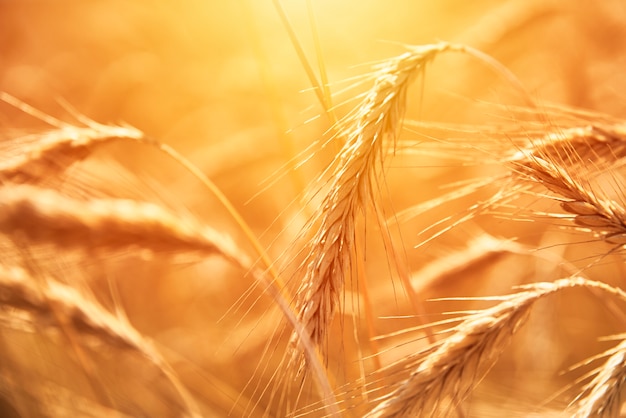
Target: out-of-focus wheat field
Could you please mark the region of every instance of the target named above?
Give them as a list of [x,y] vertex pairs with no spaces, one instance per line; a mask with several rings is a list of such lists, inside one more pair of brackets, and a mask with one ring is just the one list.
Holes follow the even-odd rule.
[[[405,122],[396,144],[390,144],[377,184],[383,220],[366,209],[357,222],[363,268],[358,279],[349,277],[328,336],[326,372],[345,416],[362,416],[378,402],[364,384],[376,370],[424,349],[427,342],[422,332],[385,338],[390,333],[451,317],[446,313],[490,307],[486,301],[430,301],[439,298],[508,295],[516,285],[559,279],[575,273],[621,288],[625,277],[621,252],[545,214],[561,210],[555,201],[542,202],[538,192],[513,203],[460,218],[499,191],[488,186],[466,197],[445,199],[409,220],[400,216],[405,210],[479,179],[504,173],[497,151],[509,147],[506,133],[556,126],[567,117],[542,104],[551,103],[622,118],[625,111],[626,5],[620,1],[478,1],[230,0],[138,1],[0,0],[0,90],[59,120],[79,125],[81,115],[103,124],[128,124],[178,151],[213,181],[249,226],[292,296],[299,287],[297,269],[312,233],[306,222],[321,211],[330,173],[323,170],[335,160],[343,144],[333,122],[349,114],[373,85],[372,66],[406,51],[406,46],[448,41],[468,45],[492,57],[509,70],[508,77],[468,55],[451,53],[436,57],[407,91]],[[52,243],[6,249],[1,264],[27,266],[31,274],[55,278],[129,323],[159,352],[168,366],[158,365],[139,353],[55,325],[55,318],[39,322],[10,304],[0,307],[0,416],[33,416],[187,416],[190,410],[164,369],[170,370],[193,399],[201,416],[326,416],[311,378],[300,375],[281,380],[291,329],[274,300],[251,275],[220,257],[173,251],[162,253],[130,247],[118,252],[92,248],[87,241],[82,250],[60,249]],[[578,381],[591,367],[569,368],[615,344],[600,339],[626,330],[623,307],[588,291],[575,289],[538,302],[528,320],[461,410],[450,410],[451,416],[560,416],[582,387]],[[181,165],[152,148],[128,141],[102,146],[43,186],[82,198],[123,198],[154,203],[182,216],[189,216],[225,235],[256,267],[265,268],[249,239],[217,198]],[[4,101],[0,105],[0,140],[51,130],[50,124]],[[420,321],[400,281],[395,259],[382,236],[387,232],[399,250],[399,261],[412,276],[423,310]],[[333,112],[325,110],[295,49],[301,48],[318,80],[325,74]],[[417,285],[439,259],[450,271]],[[290,37],[276,4],[282,7],[297,38]],[[484,251],[465,265],[461,255],[473,250]],[[525,114],[529,97],[540,106]],[[381,384],[393,385],[393,373]]]

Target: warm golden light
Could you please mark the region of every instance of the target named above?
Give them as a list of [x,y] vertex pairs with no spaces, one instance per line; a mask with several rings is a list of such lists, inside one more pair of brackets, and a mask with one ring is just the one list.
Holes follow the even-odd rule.
[[626,11],[620,0],[555,2],[525,1],[184,0],[0,1],[0,416],[23,417],[109,416],[386,417],[619,416],[625,371],[623,247],[626,243],[624,83],[622,75]]

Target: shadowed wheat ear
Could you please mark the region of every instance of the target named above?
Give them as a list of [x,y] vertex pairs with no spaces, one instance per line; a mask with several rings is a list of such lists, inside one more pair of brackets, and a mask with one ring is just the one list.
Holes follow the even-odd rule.
[[572,128],[559,133],[549,135],[526,149],[520,150],[512,161],[517,174],[524,179],[542,185],[557,195],[563,209],[573,215],[573,222],[583,229],[592,231],[611,244],[626,245],[626,209],[623,204],[623,200],[616,195],[623,184],[615,170],[623,166],[626,155],[626,132],[621,125],[603,127],[592,126],[581,128]]
[[[626,295],[623,291],[600,282],[594,282],[578,277],[556,280],[552,283],[537,283],[522,287],[523,291],[507,296],[496,298],[483,298],[487,300],[502,300],[497,306],[467,316],[462,322],[451,330],[452,334],[427,351],[423,357],[417,361],[418,365],[406,380],[390,393],[384,396],[382,401],[367,414],[368,418],[384,418],[413,416],[418,417],[447,416],[466,399],[494,364],[510,342],[511,338],[524,322],[536,301],[546,296],[570,287],[582,287],[601,290],[626,301]],[[409,359],[408,364],[415,364],[415,359]]]
[[16,267],[7,267],[0,265],[0,303],[3,308],[12,308],[28,312],[40,323],[63,328],[67,327],[80,335],[93,337],[102,343],[115,348],[132,351],[149,360],[165,375],[179,395],[190,416],[200,416],[195,400],[179,380],[172,369],[151,342],[144,337],[127,321],[111,314],[96,303],[84,297],[74,289],[47,277],[34,278],[24,270]]
[[[595,377],[586,386],[584,391],[576,401],[574,405],[572,416],[576,418],[593,417],[616,417],[620,416],[620,412],[623,401],[621,395],[626,379],[626,341],[623,341],[615,347],[599,355],[595,356],[592,360],[602,357],[609,356],[605,363],[595,370]],[[618,337],[624,338],[626,335],[622,335]]]
[[[296,297],[296,306],[301,320],[314,343],[323,348],[328,327],[336,311],[346,278],[351,276],[356,260],[355,230],[358,216],[372,204],[380,222],[384,222],[384,218],[377,206],[376,185],[385,154],[384,145],[390,146],[395,144],[404,116],[406,92],[411,80],[425,70],[425,66],[438,55],[445,52],[462,52],[473,56],[487,64],[519,86],[509,72],[493,59],[467,46],[442,42],[435,44],[408,48],[408,52],[378,65],[372,76],[374,84],[358,107],[343,119],[336,128],[339,138],[345,138],[345,142],[334,162],[325,172],[330,174],[329,189],[323,200],[320,211],[309,224],[309,228],[317,228],[307,248],[306,257],[299,269],[302,277]],[[411,289],[408,274],[400,274],[405,288],[415,305],[420,305]],[[390,239],[384,235],[388,251],[396,254]],[[299,357],[299,351],[295,349],[293,359]],[[398,265],[399,270],[404,270],[402,265]],[[385,226],[381,225],[385,235]]]

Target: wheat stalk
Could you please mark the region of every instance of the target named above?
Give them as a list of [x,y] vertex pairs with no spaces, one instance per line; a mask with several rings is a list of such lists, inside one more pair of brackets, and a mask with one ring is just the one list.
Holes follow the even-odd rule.
[[132,326],[113,316],[79,294],[75,289],[50,279],[44,278],[43,283],[47,284],[42,289],[37,284],[40,280],[34,280],[25,270],[15,267],[0,266],[0,301],[3,307],[11,307],[30,312],[39,318],[41,323],[50,324],[55,322],[55,317],[51,307],[58,308],[73,327],[82,333],[97,337],[101,341],[109,345],[122,349],[131,349],[144,353],[145,339]]

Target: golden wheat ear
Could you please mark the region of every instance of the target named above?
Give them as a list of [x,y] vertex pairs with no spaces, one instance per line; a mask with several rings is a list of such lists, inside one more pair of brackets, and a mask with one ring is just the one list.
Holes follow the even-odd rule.
[[[593,371],[595,375],[591,381],[586,385],[583,391],[571,406],[572,416],[577,418],[590,417],[619,417],[624,401],[622,397],[622,393],[626,379],[626,340],[622,340],[618,345],[599,355],[595,356],[592,360],[604,357],[608,357],[604,363]],[[626,335],[621,335],[616,338],[624,338]]]
[[626,244],[626,209],[620,196],[624,180],[619,171],[623,167],[626,156],[626,135],[622,124],[610,126],[592,126],[573,128],[550,134],[532,142],[530,146],[519,151],[511,161],[517,179],[545,187],[552,192],[578,228],[591,232],[612,244],[619,246]]
[[72,165],[86,158],[102,145],[116,141],[144,141],[144,134],[137,129],[127,126],[115,126],[99,124],[78,114],[79,120],[86,126],[80,127],[59,120],[21,101],[5,92],[0,92],[0,100],[5,102],[27,114],[53,127],[54,128],[41,133],[19,136],[0,142],[0,153],[3,157],[0,167],[0,182],[7,182],[37,184],[51,180],[60,175]]
[[[375,201],[373,188],[383,155],[383,142],[397,135],[404,107],[405,94],[410,81],[435,56],[448,48],[448,44],[439,44],[410,52],[381,66],[375,77],[375,85],[355,112],[347,118],[342,128],[347,141],[337,157],[338,162],[332,170],[329,191],[322,202],[322,209],[311,222],[311,226],[318,225],[305,259],[300,269],[303,277],[297,293],[297,303],[300,319],[304,323],[312,341],[319,346],[323,345],[328,327],[335,313],[344,282],[354,263],[356,219],[369,203]],[[294,352],[295,357],[299,357],[299,352]]]
[[[336,126],[335,131],[345,142],[334,162],[319,178],[322,183],[324,175],[329,175],[328,190],[322,201],[321,210],[311,220],[307,229],[316,229],[307,248],[305,259],[299,268],[300,284],[296,297],[296,304],[300,319],[306,327],[312,341],[320,347],[324,347],[327,331],[336,312],[346,279],[352,277],[358,251],[355,236],[358,218],[372,205],[383,231],[382,235],[388,251],[392,253],[406,291],[410,295],[413,306],[420,311],[420,303],[410,285],[408,276],[389,235],[378,202],[377,190],[379,186],[386,146],[394,148],[403,123],[407,90],[412,80],[424,72],[426,65],[442,53],[451,52],[468,54],[479,60],[510,80],[515,79],[509,72],[493,59],[467,46],[441,42],[437,44],[409,47],[406,53],[378,65],[372,76],[375,84],[365,95],[361,103]],[[293,350],[293,359],[299,357],[298,350]]]
[[370,418],[384,418],[413,416],[418,417],[446,416],[452,413],[471,393],[497,361],[499,357],[509,344],[512,337],[523,324],[534,305],[540,299],[568,288],[577,287],[601,290],[624,301],[626,297],[624,292],[600,282],[593,282],[577,276],[548,283],[536,283],[522,287],[522,291],[511,295],[494,299],[502,301],[494,307],[469,315],[458,325],[452,328],[450,335],[425,352],[421,359],[407,358],[408,367],[415,367],[408,378],[402,382],[393,390],[379,399],[379,403],[366,416]]

